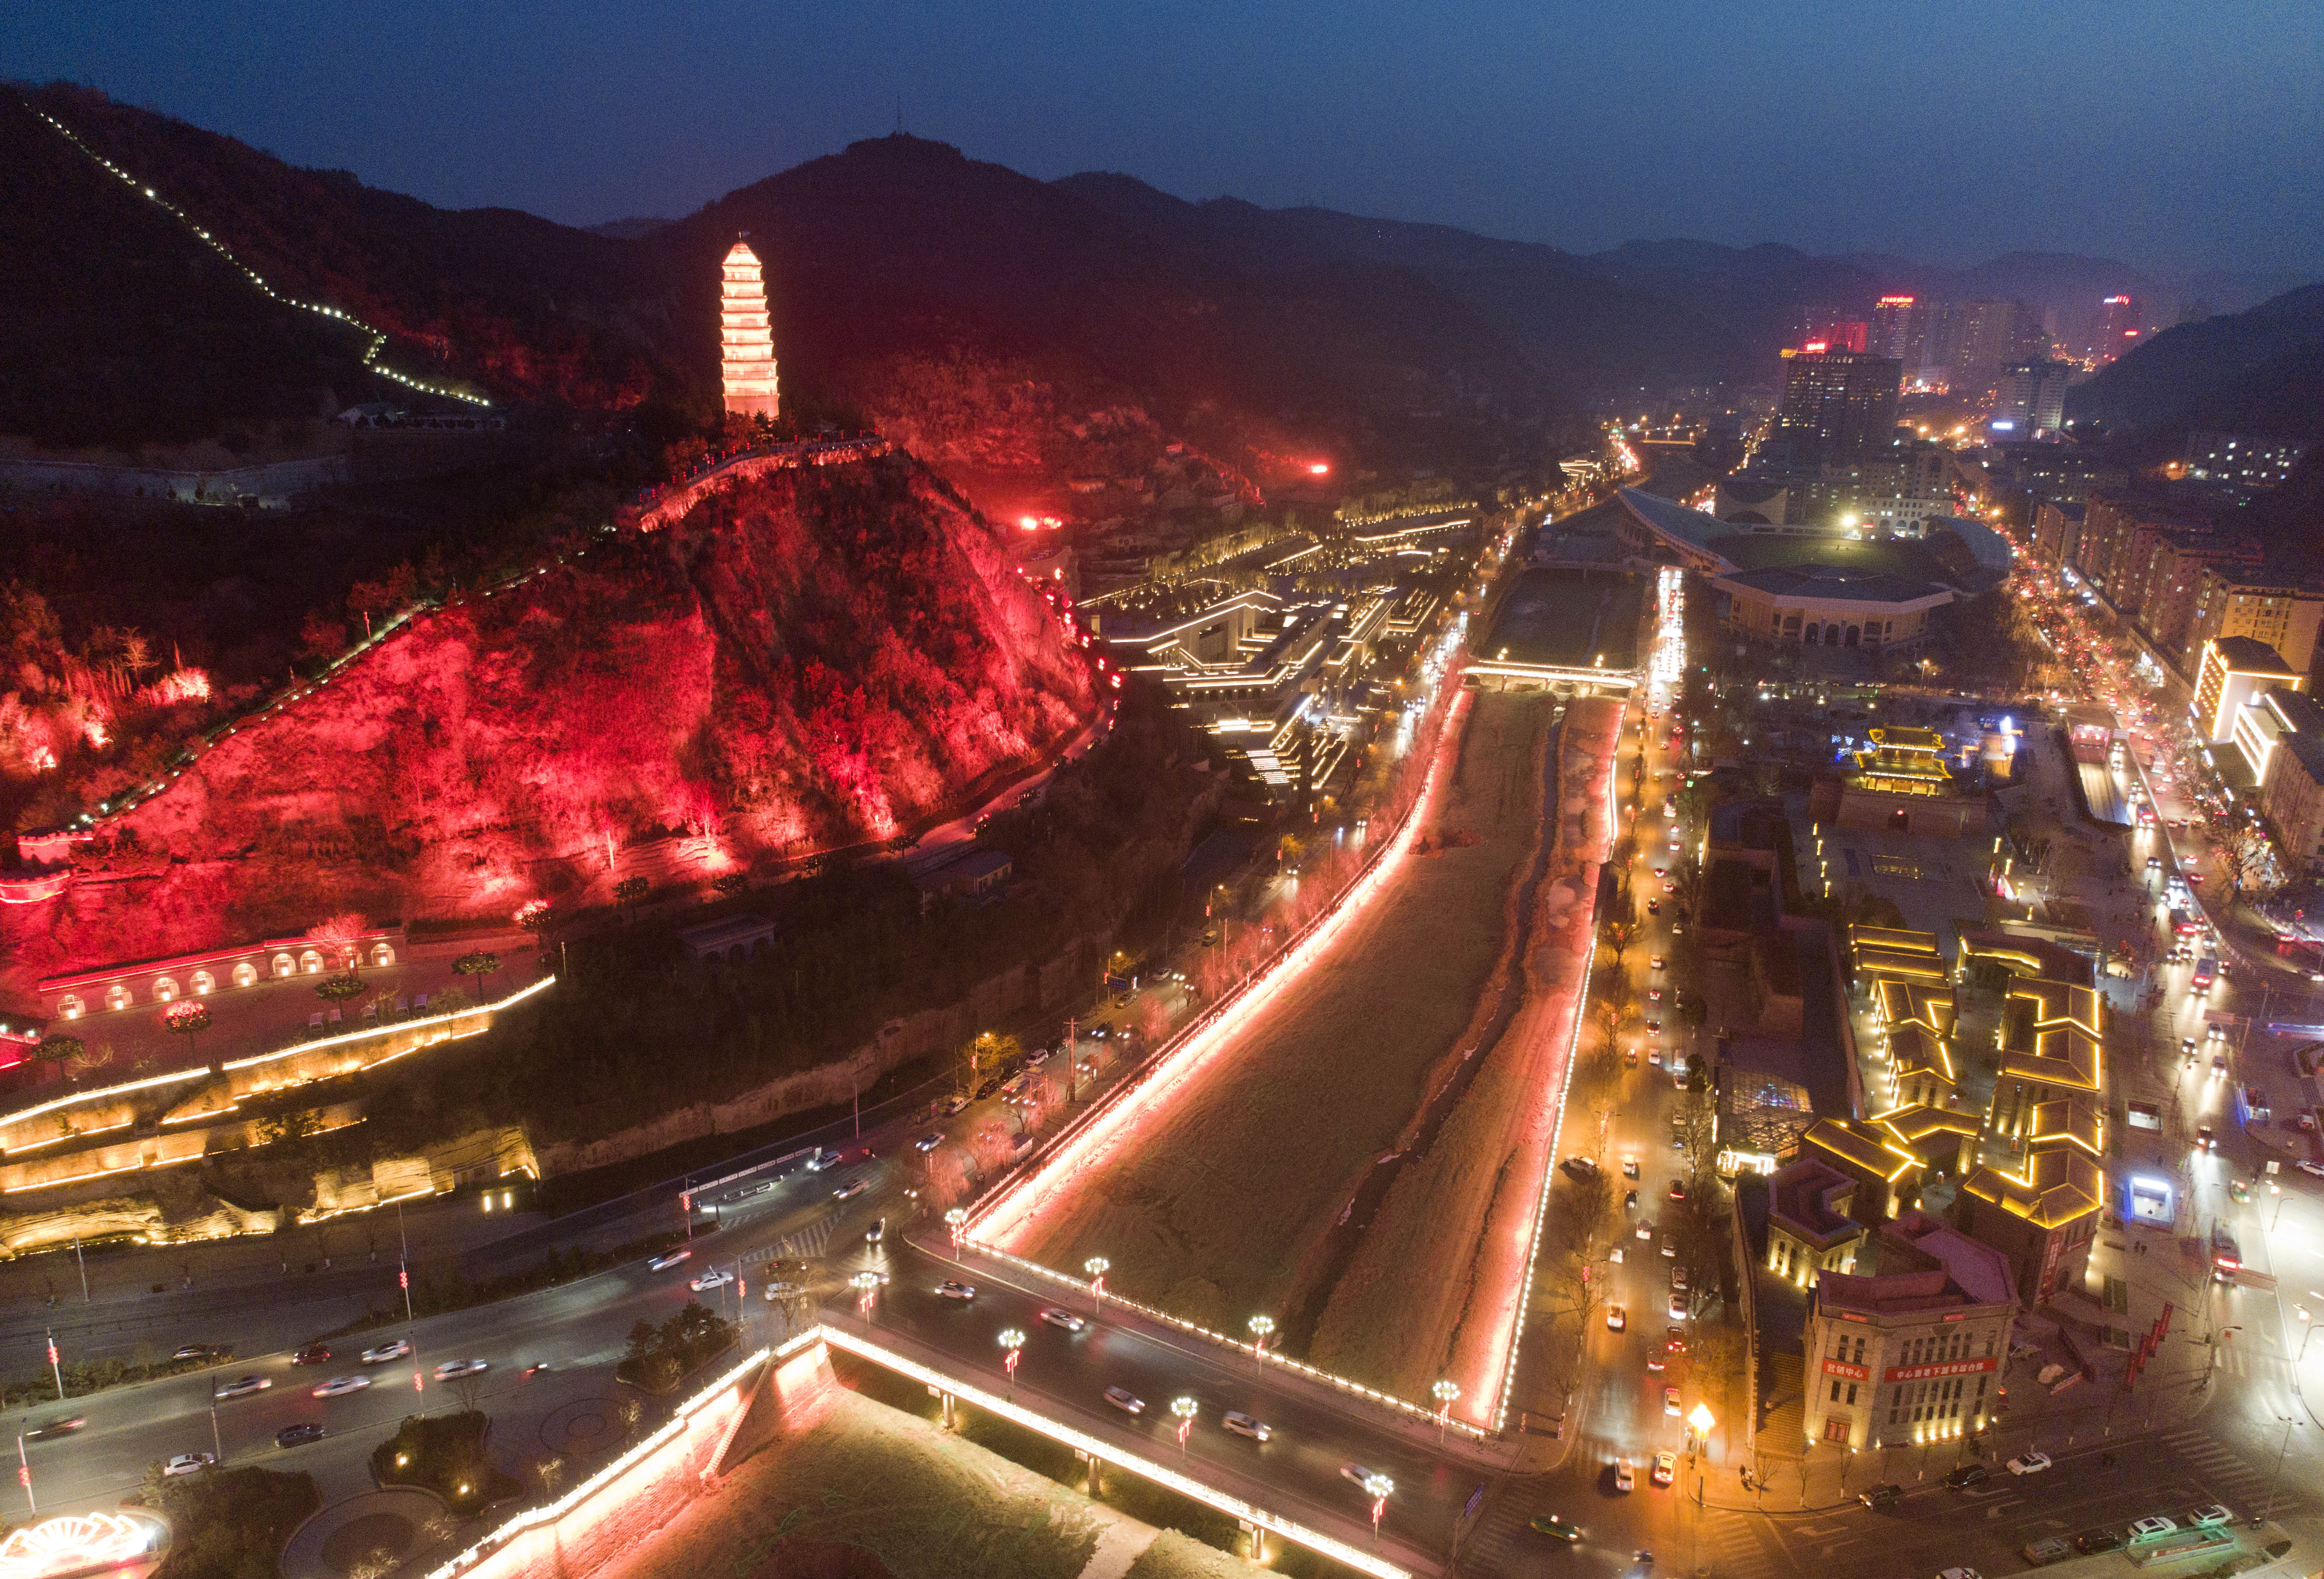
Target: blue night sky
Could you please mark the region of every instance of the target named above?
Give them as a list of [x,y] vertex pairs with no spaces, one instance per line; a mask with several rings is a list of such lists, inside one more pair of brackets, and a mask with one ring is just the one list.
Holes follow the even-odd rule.
[[20,0],[0,21],[0,72],[20,79],[78,79],[313,166],[333,166],[443,206],[508,205],[571,223],[687,212],[724,191],[892,127],[900,95],[906,128],[1040,177],[1113,169],[1189,199],[1233,194],[1269,207],[1305,202],[1593,251],[1637,236],[1788,243],[1814,252],[1884,251],[1954,265],[2022,248],[2114,255],[2144,267],[2324,271],[2324,5],[2310,0],[1994,4],[1985,0],[1532,2],[1137,5],[872,0],[818,5],[512,0],[468,6],[269,0],[172,6],[88,0]]

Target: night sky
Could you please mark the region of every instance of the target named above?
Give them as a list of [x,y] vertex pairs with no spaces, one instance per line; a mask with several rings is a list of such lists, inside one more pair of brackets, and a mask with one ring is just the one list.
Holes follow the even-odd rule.
[[630,215],[680,216],[721,193],[894,126],[899,96],[906,129],[1040,177],[1113,169],[1189,199],[1230,194],[1271,207],[1307,202],[1591,251],[1639,236],[1784,242],[1815,252],[1879,251],[1955,265],[2019,249],[2108,254],[2147,268],[2324,272],[2324,5],[2311,0],[2012,4],[1844,0],[1600,3],[1221,5],[858,0],[816,6],[605,3],[393,5],[292,0],[171,6],[86,0],[20,0],[0,18],[0,73],[37,81],[62,77],[232,134],[301,165],[349,168],[368,182],[451,207],[508,205],[579,225]]

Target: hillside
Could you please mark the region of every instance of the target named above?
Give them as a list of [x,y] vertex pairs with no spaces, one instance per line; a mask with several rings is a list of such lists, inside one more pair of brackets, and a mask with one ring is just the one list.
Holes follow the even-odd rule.
[[60,900],[0,913],[0,949],[10,990],[69,965],[155,955],[306,924],[325,910],[356,909],[374,916],[505,915],[529,898],[604,901],[608,866],[629,847],[655,840],[688,879],[893,835],[949,806],[978,775],[1056,744],[1093,712],[1088,667],[1056,619],[942,482],[907,458],[775,474],[708,502],[665,533],[607,538],[528,584],[425,614],[305,699],[219,741],[171,789],[107,825],[77,861],[84,876]]
[[2284,293],[2247,310],[2176,327],[2157,335],[2069,393],[2068,411],[2076,420],[2160,433],[2174,445],[2189,429],[2209,429],[2288,439],[2324,439],[2324,282]]

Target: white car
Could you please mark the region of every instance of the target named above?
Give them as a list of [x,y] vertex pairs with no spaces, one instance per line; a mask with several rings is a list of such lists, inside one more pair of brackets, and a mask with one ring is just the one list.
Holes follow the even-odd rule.
[[1043,1323],[1070,1332],[1078,1333],[1085,1327],[1085,1319],[1075,1313],[1062,1307],[1049,1307],[1040,1310],[1038,1319]]
[[2179,1527],[2174,1519],[2161,1516],[2149,1516],[2134,1520],[2129,1527],[2129,1534],[2134,1540],[2157,1537],[2176,1532]]
[[2013,1475],[2022,1476],[2045,1472],[2052,1467],[2053,1461],[2046,1453],[2029,1452],[2008,1461],[2006,1467]]
[[948,1279],[939,1283],[936,1290],[941,1297],[960,1301],[969,1301],[974,1299],[975,1290],[973,1287],[962,1282]]
[[1142,1414],[1145,1406],[1142,1399],[1122,1388],[1116,1386],[1105,1389],[1103,1394],[1105,1401],[1116,1408],[1134,1416]]
[[688,1288],[695,1292],[705,1292],[723,1287],[733,1282],[734,1279],[732,1273],[721,1269],[713,1268],[706,1270],[688,1280]]
[[362,1351],[360,1361],[366,1365],[382,1364],[410,1354],[412,1349],[407,1341],[399,1339]]
[[914,1142],[915,1150],[924,1154],[930,1152],[945,1142],[946,1137],[941,1131],[924,1135]]
[[458,1359],[439,1363],[434,1370],[434,1376],[440,1382],[484,1372],[488,1368],[488,1362],[481,1359]]
[[246,1396],[272,1388],[272,1379],[254,1374],[245,1375],[223,1384],[216,1390],[215,1396],[221,1400]]
[[2190,1510],[2183,1516],[2185,1523],[2190,1528],[2206,1528],[2230,1522],[2233,1517],[2229,1510],[2223,1505],[2216,1503]]
[[1620,1332],[1625,1330],[1627,1323],[1625,1307],[1618,1303],[1609,1306],[1605,1319],[1608,1331]]
[[211,1467],[215,1462],[213,1455],[208,1454],[191,1453],[173,1456],[163,1465],[163,1473],[170,1478],[196,1473]]
[[1622,1457],[1615,1460],[1615,1489],[1620,1492],[1629,1492],[1635,1490],[1635,1467],[1629,1458]]
[[361,1390],[371,1385],[371,1378],[359,1375],[348,1375],[331,1379],[313,1389],[311,1396],[320,1399],[336,1398]]
[[1225,1430],[1261,1443],[1270,1440],[1271,1429],[1267,1424],[1247,1414],[1236,1411],[1228,1411],[1222,1418]]
[[658,1271],[669,1270],[677,1266],[690,1259],[691,1250],[679,1249],[656,1255],[650,1259],[647,1264],[650,1270]]
[[851,1199],[867,1191],[870,1187],[870,1181],[865,1178],[859,1178],[834,1192],[833,1198],[837,1201],[844,1201]]
[[1668,1311],[1671,1317],[1674,1319],[1683,1319],[1688,1317],[1689,1314],[1686,1298],[1683,1293],[1674,1293],[1669,1301]]

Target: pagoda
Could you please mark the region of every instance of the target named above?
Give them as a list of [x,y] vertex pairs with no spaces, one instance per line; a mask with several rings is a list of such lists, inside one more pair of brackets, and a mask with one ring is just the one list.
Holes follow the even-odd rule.
[[1837,819],[1841,826],[1924,835],[1963,836],[1984,821],[1982,798],[1956,778],[1946,760],[1946,741],[1939,732],[1920,728],[1887,726],[1867,731],[1868,748],[1854,753],[1853,766],[1845,773]]
[[722,366],[726,412],[772,419],[779,415],[778,372],[772,345],[761,263],[744,239],[739,239],[724,260],[721,309]]

